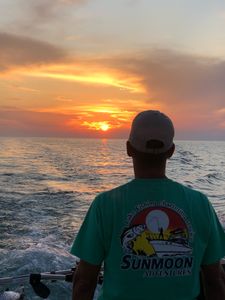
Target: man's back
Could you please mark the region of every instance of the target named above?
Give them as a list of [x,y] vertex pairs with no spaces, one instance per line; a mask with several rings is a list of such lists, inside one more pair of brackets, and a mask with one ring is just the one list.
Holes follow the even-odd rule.
[[[97,264],[104,259],[105,267],[104,276],[103,293],[100,299],[114,300],[137,299],[148,299],[150,292],[152,299],[171,299],[188,300],[195,299],[199,293],[199,274],[202,263],[210,264],[219,260],[223,254],[225,248],[209,251],[210,244],[214,245],[224,232],[217,220],[206,197],[202,194],[186,187],[171,180],[165,179],[135,179],[124,185],[99,195],[92,204],[88,225],[82,228],[80,234],[82,241],[77,237],[74,254],[93,264]],[[85,233],[86,238],[84,242],[82,237]],[[96,229],[96,221],[98,225],[98,233]],[[93,250],[89,252],[90,245]],[[217,230],[214,229],[216,223]]]

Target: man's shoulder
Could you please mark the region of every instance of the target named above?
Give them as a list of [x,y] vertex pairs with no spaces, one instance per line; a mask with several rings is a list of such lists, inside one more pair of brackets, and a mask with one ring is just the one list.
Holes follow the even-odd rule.
[[183,192],[189,196],[196,198],[202,199],[204,201],[208,201],[207,196],[202,192],[192,186],[183,184],[183,183],[178,182],[174,181],[172,181],[173,183],[178,189],[183,190]]
[[109,190],[104,191],[100,193],[96,196],[95,201],[100,202],[104,201],[106,199],[116,199],[128,190],[130,182],[127,182],[127,183],[117,186]]

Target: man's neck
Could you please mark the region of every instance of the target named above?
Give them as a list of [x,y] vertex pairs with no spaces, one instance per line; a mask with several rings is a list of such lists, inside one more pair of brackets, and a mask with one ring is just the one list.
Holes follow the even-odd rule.
[[167,178],[164,172],[164,175],[163,173],[147,172],[140,172],[142,173],[137,172],[139,173],[135,173],[135,179],[148,179],[159,178],[164,179],[162,178]]
[[157,167],[155,166],[150,167],[142,166],[138,164],[134,163],[134,174],[136,179],[141,178],[145,179],[150,178],[167,178],[166,175],[166,165],[158,166]]

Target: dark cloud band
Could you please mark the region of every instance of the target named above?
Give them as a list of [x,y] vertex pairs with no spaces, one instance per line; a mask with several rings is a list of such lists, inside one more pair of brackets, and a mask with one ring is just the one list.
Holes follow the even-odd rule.
[[23,66],[37,64],[46,64],[61,60],[66,57],[66,53],[61,49],[48,43],[30,38],[11,34],[7,33],[0,33],[0,70],[2,71],[18,66]]

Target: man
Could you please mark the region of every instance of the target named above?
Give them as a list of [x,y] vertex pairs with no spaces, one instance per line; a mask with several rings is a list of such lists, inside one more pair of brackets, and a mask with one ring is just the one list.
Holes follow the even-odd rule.
[[186,187],[167,178],[165,173],[167,160],[173,155],[175,147],[173,142],[174,134],[174,128],[170,119],[160,111],[143,111],[135,117],[127,144],[127,153],[133,160],[135,179],[121,186],[97,196],[90,208],[70,252],[81,259],[74,277],[73,300],[92,300],[101,264],[104,263],[104,280],[99,299],[104,300],[151,300],[196,300],[200,292],[200,270],[203,273],[206,300],[218,300],[225,299],[225,278],[220,263],[220,259],[225,256],[225,234],[211,205],[203,194]]

